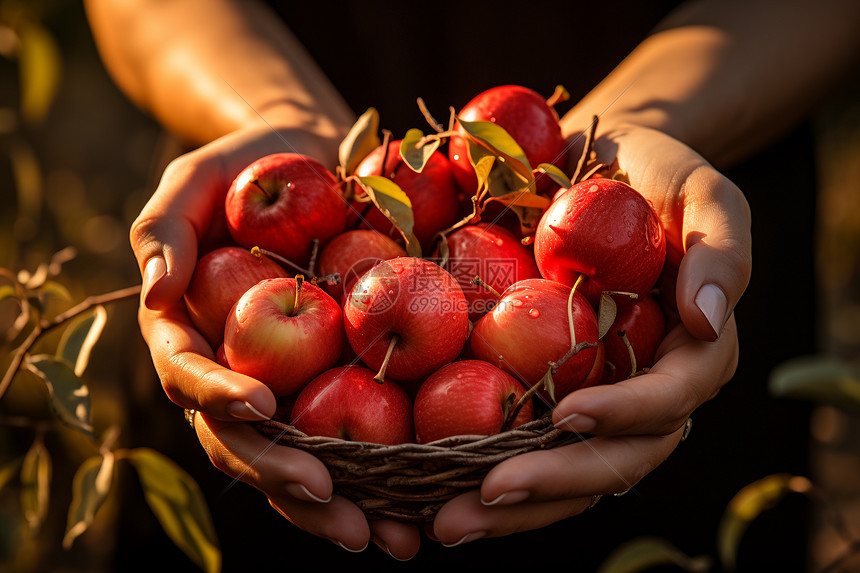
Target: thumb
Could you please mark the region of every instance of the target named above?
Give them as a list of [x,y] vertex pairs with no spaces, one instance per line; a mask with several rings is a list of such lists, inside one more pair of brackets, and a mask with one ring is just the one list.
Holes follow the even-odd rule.
[[198,255],[198,243],[213,233],[212,229],[224,227],[217,222],[224,217],[223,208],[226,189],[219,167],[208,162],[196,162],[191,155],[178,158],[167,167],[156,190],[130,228],[130,242],[142,274],[141,303],[151,310],[161,310],[181,299],[191,279]]
[[686,182],[685,187],[701,190],[694,201],[685,205],[684,220],[684,255],[680,261],[676,286],[676,301],[680,317],[688,331],[697,338],[703,340],[715,340],[721,333],[749,282],[751,270],[750,214],[748,204],[739,189],[727,179],[713,169],[695,171]]

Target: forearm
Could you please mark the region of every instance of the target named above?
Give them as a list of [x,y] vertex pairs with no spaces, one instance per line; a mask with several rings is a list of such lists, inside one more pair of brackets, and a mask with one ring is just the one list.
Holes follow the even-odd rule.
[[352,112],[295,38],[266,8],[252,1],[231,2],[224,0],[176,0],[165,2],[149,0],[86,0],[86,6],[93,33],[105,64],[117,83],[132,101],[155,117],[160,123],[190,144],[202,144],[241,128],[265,122],[277,126],[309,130],[338,142],[354,120]]
[[584,130],[597,114],[604,129],[627,123],[657,128],[685,142],[721,168],[732,164],[785,132],[809,112],[810,108],[848,72],[860,52],[855,22],[860,21],[860,4],[853,0],[823,0],[819,2],[784,2],[777,0],[757,0],[743,3],[705,0],[690,3],[673,14],[562,120],[568,135]]

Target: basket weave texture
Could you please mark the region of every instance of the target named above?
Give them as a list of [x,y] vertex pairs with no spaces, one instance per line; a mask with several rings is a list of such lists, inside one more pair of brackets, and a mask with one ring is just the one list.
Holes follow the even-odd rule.
[[513,456],[530,451],[557,447],[577,441],[577,435],[554,428],[550,416],[546,415],[522,426],[491,436],[457,436],[426,444],[409,443],[392,446],[322,437],[308,436],[286,423],[274,419],[258,424],[258,429],[280,444],[304,450],[314,455],[324,463],[332,476],[335,492],[355,502],[369,518],[390,518],[413,523],[428,523],[445,502],[465,491],[479,487],[482,480],[494,465]]

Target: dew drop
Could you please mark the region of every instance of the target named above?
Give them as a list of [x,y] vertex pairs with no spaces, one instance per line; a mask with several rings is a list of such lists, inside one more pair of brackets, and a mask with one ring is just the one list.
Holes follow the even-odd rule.
[[523,301],[519,299],[514,299],[512,302],[513,306],[518,308],[523,306]]
[[592,185],[589,189],[589,191],[593,193],[598,191],[599,189],[600,188],[596,185]]
[[614,237],[611,235],[607,235],[605,238],[605,239],[607,243],[611,243],[614,241]]
[[528,311],[528,315],[532,318],[537,318],[541,315],[538,309],[533,308]]
[[459,154],[454,154],[453,156],[453,160],[456,161],[458,161],[460,157]]
[[394,291],[395,290],[391,289],[388,291],[388,295],[390,296],[394,295]]

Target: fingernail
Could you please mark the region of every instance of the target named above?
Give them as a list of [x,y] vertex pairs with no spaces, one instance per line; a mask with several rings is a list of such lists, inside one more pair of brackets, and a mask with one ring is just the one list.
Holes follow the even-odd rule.
[[239,400],[228,403],[226,407],[227,413],[236,418],[249,421],[260,421],[267,420],[271,417],[265,415],[258,410],[247,401],[237,401]]
[[411,557],[404,559],[399,558],[392,553],[387,543],[376,537],[372,537],[372,541],[381,549],[391,557],[398,561],[403,562],[410,561]]
[[583,433],[593,430],[596,426],[597,422],[592,418],[582,414],[575,413],[567,416],[553,426],[559,429]]
[[144,305],[148,306],[148,299],[151,289],[159,280],[165,276],[167,272],[167,268],[165,260],[161,257],[156,256],[148,260],[144,269],[141,288]]
[[491,501],[485,501],[481,499],[482,504],[486,506],[490,506],[498,504],[503,505],[510,505],[522,502],[530,496],[530,492],[526,490],[516,490],[503,493]]
[[284,487],[288,494],[295,498],[310,501],[321,503],[327,503],[331,501],[331,495],[328,499],[324,499],[311,493],[303,484],[294,482],[289,482]]
[[727,312],[728,304],[726,296],[720,287],[713,284],[705,284],[699,290],[695,299],[695,303],[708,320],[714,331],[715,335],[719,336],[725,325],[727,318]]
[[480,539],[486,536],[488,532],[482,531],[477,531],[479,532],[474,532],[464,535],[461,539],[454,543],[450,544],[442,543],[443,546],[449,548],[454,547],[470,542]]
[[351,553],[360,553],[364,551],[368,546],[369,542],[365,544],[366,545],[359,549],[352,549],[346,546],[341,542],[340,541],[336,541],[337,545],[338,545],[343,549]]

